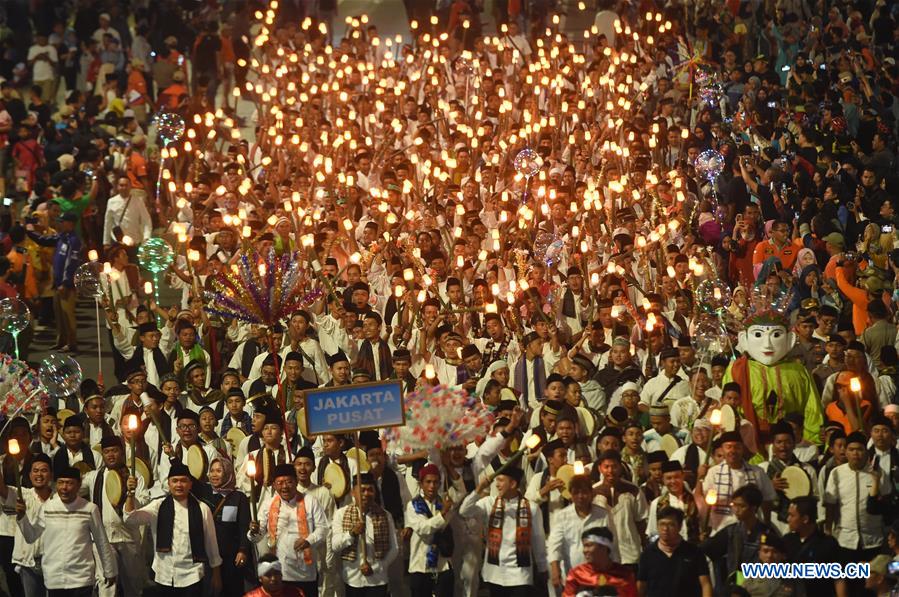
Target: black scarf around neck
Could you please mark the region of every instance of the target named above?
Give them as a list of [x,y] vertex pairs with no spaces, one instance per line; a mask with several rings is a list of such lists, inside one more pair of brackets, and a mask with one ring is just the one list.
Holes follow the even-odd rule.
[[[200,562],[207,563],[208,559],[205,548],[203,519],[199,501],[193,495],[189,495],[187,501],[189,536],[192,560],[195,564]],[[171,552],[173,540],[175,516],[175,505],[173,496],[170,495],[163,499],[158,512],[157,522],[156,551],[162,553]]]
[[[373,381],[377,380],[375,373],[374,359],[376,358],[374,354],[374,348],[369,340],[364,340],[361,345],[357,361],[359,367],[366,370]],[[385,341],[378,341],[378,353],[377,357],[380,371],[380,379],[391,379],[393,376],[392,357],[390,349]]]

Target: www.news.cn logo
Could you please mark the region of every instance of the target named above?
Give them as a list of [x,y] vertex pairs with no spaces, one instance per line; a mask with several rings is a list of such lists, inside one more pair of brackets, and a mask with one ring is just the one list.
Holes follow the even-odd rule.
[[744,578],[775,579],[867,579],[870,575],[870,563],[848,563],[844,565],[837,563],[745,563],[740,565]]

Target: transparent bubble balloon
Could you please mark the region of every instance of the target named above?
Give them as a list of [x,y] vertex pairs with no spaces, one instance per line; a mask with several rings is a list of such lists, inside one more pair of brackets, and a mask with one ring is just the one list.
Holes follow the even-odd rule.
[[716,74],[712,71],[704,67],[701,67],[696,70],[694,77],[695,84],[700,87],[705,87],[714,84],[717,78]]
[[715,83],[699,90],[699,97],[707,104],[717,105],[720,101],[723,94],[723,89],[721,85],[717,83]]
[[543,159],[533,149],[525,148],[516,155],[513,161],[513,166],[518,173],[527,178],[531,178],[540,170],[543,165]]
[[79,295],[84,298],[101,298],[103,295],[103,290],[100,282],[101,278],[102,268],[99,262],[86,262],[77,269],[74,275],[74,283]]
[[564,241],[561,239],[556,239],[546,249],[543,260],[547,267],[552,267],[560,261],[564,247]]
[[700,153],[695,160],[694,166],[698,174],[710,181],[714,182],[724,169],[725,158],[721,153],[713,149],[709,149]]
[[185,131],[185,121],[180,115],[169,112],[163,112],[157,116],[157,131],[159,135],[163,140],[166,145],[180,140]]
[[454,65],[454,69],[455,73],[461,76],[469,76],[473,74],[475,70],[473,63],[469,60],[460,56],[456,61]]
[[169,243],[162,239],[157,237],[153,237],[141,244],[137,252],[138,260],[142,268],[153,273],[159,273],[165,271],[173,261],[174,255],[174,251]]
[[543,261],[547,250],[549,247],[556,239],[555,235],[549,232],[541,231],[536,235],[533,247],[533,255],[538,261]]
[[51,396],[66,396],[78,394],[83,377],[82,370],[78,362],[70,356],[54,354],[42,360],[38,373],[41,382]]
[[717,354],[721,352],[726,352],[730,350],[730,337],[726,329],[717,316],[707,313],[699,316],[694,325],[692,333],[692,343],[700,354]]
[[12,335],[17,335],[23,331],[30,323],[31,315],[30,311],[26,304],[16,298],[5,298],[0,301],[0,329]]
[[714,313],[726,308],[731,304],[732,298],[732,293],[730,287],[724,282],[719,279],[706,279],[696,288],[696,298],[701,309],[709,313]]
[[752,312],[772,311],[771,310],[781,313],[785,313],[792,297],[792,292],[780,286],[772,287],[765,284],[761,284],[752,288],[750,301]]

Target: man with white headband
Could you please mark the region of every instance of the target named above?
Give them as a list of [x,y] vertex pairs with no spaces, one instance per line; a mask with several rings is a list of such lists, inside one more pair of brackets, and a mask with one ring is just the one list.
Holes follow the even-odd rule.
[[633,572],[621,564],[612,561],[611,556],[614,545],[612,532],[607,527],[593,527],[584,531],[581,536],[581,541],[586,562],[578,565],[568,572],[562,597],[574,597],[581,591],[592,591],[599,587],[609,587],[617,591],[617,595],[625,597],[637,597],[637,587]]
[[299,588],[283,583],[282,565],[275,554],[269,553],[260,557],[257,566],[257,575],[261,586],[245,594],[245,597],[302,597],[303,593]]

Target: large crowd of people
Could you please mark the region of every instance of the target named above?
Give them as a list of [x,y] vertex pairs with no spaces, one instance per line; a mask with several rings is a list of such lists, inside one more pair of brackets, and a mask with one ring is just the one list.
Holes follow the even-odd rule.
[[[454,0],[405,0],[407,35],[384,37],[365,14],[338,15],[336,0],[157,2],[11,0],[0,5],[0,253],[0,293],[33,314],[28,330],[0,338],[1,350],[27,361],[31,330],[55,329],[58,352],[79,356],[79,329],[97,326],[114,371],[85,371],[78,393],[43,400],[16,417],[3,408],[0,537],[1,589],[11,596],[166,595],[410,597],[845,595],[888,595],[896,589],[899,554],[899,284],[897,138],[899,131],[899,5],[885,0],[779,0],[771,2],[496,1]],[[397,379],[407,394],[436,385],[463,391],[493,412],[478,441],[412,452],[377,429],[341,434],[308,435],[305,405],[310,390]],[[309,299],[277,321],[226,316],[222,280],[271,262],[271,254],[293,261]],[[743,573],[743,563],[869,563],[868,578],[754,578]],[[75,305],[97,298],[99,322],[78,319]],[[140,247],[162,239],[170,249],[151,259]],[[249,303],[268,288],[230,294]]]

